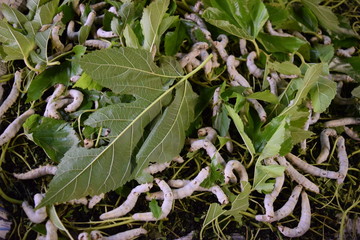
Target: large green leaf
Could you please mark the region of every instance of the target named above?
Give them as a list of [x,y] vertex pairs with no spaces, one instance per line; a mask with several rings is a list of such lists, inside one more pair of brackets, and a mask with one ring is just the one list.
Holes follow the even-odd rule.
[[41,146],[52,161],[60,162],[60,160],[69,149],[77,144],[78,144],[79,140],[76,133],[70,125],[66,121],[43,117],[37,115],[33,115],[27,119],[24,125],[25,134],[33,141],[39,146]]
[[315,82],[312,88],[309,93],[314,111],[318,113],[324,112],[330,105],[332,101],[336,94],[337,85],[334,81],[327,79],[329,78],[320,77],[318,81]]
[[[87,149],[78,147],[70,149],[64,156],[42,204],[46,205],[56,202],[60,202],[88,195],[94,195],[116,189],[128,181],[141,175],[143,169],[148,166],[148,162],[167,162],[180,153],[185,139],[185,132],[193,119],[196,95],[192,90],[190,84],[183,78],[168,90],[163,87],[162,80],[170,76],[163,75],[166,71],[156,66],[150,61],[144,63],[142,58],[143,67],[136,56],[141,56],[148,51],[138,50],[133,51],[133,62],[119,56],[119,51],[104,51],[96,52],[100,54],[106,52],[106,59],[103,54],[94,61],[96,55],[92,53],[84,56],[80,62],[82,67],[94,80],[108,85],[110,89],[119,91],[121,85],[123,89],[122,93],[132,94],[136,99],[129,103],[120,103],[102,108],[90,115],[85,122],[86,125],[110,128],[111,132],[108,145],[99,148]],[[104,67],[104,61],[112,63],[112,67],[99,74],[96,67],[91,68],[87,67],[88,58],[93,58],[92,64],[97,64],[99,68]],[[124,63],[131,64],[133,68],[124,70]],[[131,83],[131,87],[123,88],[126,83]],[[153,85],[147,84],[150,78]],[[110,78],[113,83],[108,83]],[[114,62],[115,58],[120,60]]]
[[1,13],[3,14],[7,21],[13,24],[15,24],[22,29],[24,29],[24,25],[28,20],[25,15],[16,9],[9,6],[3,3],[0,8]]
[[221,29],[226,31],[231,34],[239,37],[252,40],[257,37],[258,34],[264,25],[269,16],[266,8],[263,2],[259,0],[210,0],[210,7],[205,10],[202,16],[206,21],[215,26]]

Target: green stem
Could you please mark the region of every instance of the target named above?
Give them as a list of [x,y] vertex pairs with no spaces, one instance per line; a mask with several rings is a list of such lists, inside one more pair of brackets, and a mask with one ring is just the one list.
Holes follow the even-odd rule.
[[260,57],[260,50],[255,40],[250,40],[253,44],[254,45],[257,56],[258,57]]
[[40,72],[40,70],[33,67],[32,67],[27,58],[24,58],[24,61],[27,67],[31,70],[35,72]]
[[12,203],[13,204],[21,205],[22,203],[22,201],[12,198],[8,196],[3,192],[2,188],[0,188],[0,196],[5,200],[8,202]]
[[344,211],[342,217],[340,225],[339,236],[340,236],[340,240],[344,240],[345,223],[347,214],[352,208],[357,207],[360,202],[360,200],[357,200],[354,204]]

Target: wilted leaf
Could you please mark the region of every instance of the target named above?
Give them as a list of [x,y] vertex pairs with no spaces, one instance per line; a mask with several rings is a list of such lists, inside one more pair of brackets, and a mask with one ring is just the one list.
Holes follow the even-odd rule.
[[38,115],[33,115],[28,118],[24,124],[24,130],[26,135],[39,146],[42,147],[50,159],[56,162],[60,162],[61,159],[68,150],[79,143],[79,139],[76,133],[73,129],[70,124],[62,120],[58,120],[50,118],[42,117]]
[[337,84],[333,81],[323,77],[320,77],[314,84],[309,92],[314,112],[321,113],[325,111],[330,105],[332,101],[336,94]]

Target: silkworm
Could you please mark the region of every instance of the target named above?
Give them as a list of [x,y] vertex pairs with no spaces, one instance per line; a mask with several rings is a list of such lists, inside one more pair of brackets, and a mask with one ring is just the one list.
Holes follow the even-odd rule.
[[256,56],[256,52],[254,51],[253,51],[248,54],[246,64],[248,68],[250,74],[254,75],[257,78],[261,78],[263,76],[264,70],[261,69],[257,67],[254,60],[255,60]]
[[205,149],[205,152],[206,150],[208,156],[212,159],[215,158],[217,164],[225,165],[226,164],[224,159],[222,157],[218,152],[216,148],[211,141],[210,141],[206,139],[199,139],[201,140],[196,140],[191,143],[191,146],[189,150],[191,152],[198,150],[201,148]]
[[[22,207],[27,216],[31,222],[36,223],[40,223],[44,221],[47,217],[46,207],[43,207],[36,210],[31,206],[29,204],[26,200],[22,203]],[[39,193],[34,195],[34,202],[36,208],[39,205],[43,198],[43,195]]]
[[21,83],[22,80],[20,71],[16,71],[14,75],[14,82],[12,86],[11,90],[8,96],[4,101],[0,107],[0,117],[14,104],[18,96],[19,96]]
[[73,112],[75,111],[79,108],[82,103],[84,95],[80,91],[75,89],[71,89],[70,91],[69,89],[68,96],[70,96],[72,98],[72,102],[68,105],[67,106],[64,110],[67,112]]
[[[133,229],[118,233],[114,235],[108,236],[106,237],[102,235],[99,231],[93,231],[90,233],[91,237],[91,240],[128,240],[136,238],[141,235],[146,234],[147,234],[147,232],[144,228],[140,227],[140,228]],[[79,240],[86,240],[88,239],[88,235],[85,234],[80,236],[83,238],[78,237]]]
[[342,118],[334,120],[331,120],[324,123],[324,127],[328,128],[331,127],[336,127],[348,125],[356,125],[360,124],[360,118],[348,117],[344,118]]
[[[148,173],[152,175],[156,173],[161,172],[170,166],[171,162],[167,162],[163,163],[155,163],[150,165],[146,168],[143,171],[143,172]],[[184,161],[184,159],[180,156],[174,157],[172,161],[179,163],[183,163]]]
[[91,198],[88,202],[88,208],[91,209],[104,198],[104,193],[101,193],[101,194],[93,196]]
[[227,68],[227,70],[231,79],[233,79],[232,83],[233,82],[235,82],[238,84],[233,83],[233,85],[240,85],[246,88],[251,88],[250,84],[249,83],[236,69],[237,64],[236,66],[237,61],[233,55],[229,55],[226,62]]
[[67,105],[71,104],[72,100],[71,99],[63,98],[64,99],[59,99],[55,100],[48,104],[44,113],[44,116],[47,117],[57,119],[61,119],[61,115],[60,114],[57,110]]
[[15,137],[17,133],[20,129],[22,126],[22,125],[26,120],[29,117],[35,113],[34,109],[29,109],[16,118],[4,131],[0,136],[0,146],[1,146],[9,141],[14,137]]
[[291,179],[301,185],[305,188],[316,193],[318,193],[320,192],[319,187],[312,182],[302,174],[300,173],[293,167],[291,165],[289,162],[287,162],[285,158],[280,156],[276,158],[279,164],[286,167],[285,172],[289,175]]
[[279,32],[273,29],[272,25],[270,21],[267,21],[265,27],[265,28],[270,35],[277,36],[287,37],[291,37],[292,35],[290,34]]
[[89,139],[85,138],[83,141],[83,144],[85,148],[90,149],[90,148],[94,147],[94,140],[93,139]]
[[74,205],[88,205],[88,199],[86,197],[82,197],[84,198],[69,200],[71,201],[67,201],[67,204]]
[[347,174],[348,169],[349,167],[349,163],[346,151],[345,144],[345,140],[341,135],[338,139],[337,144],[337,154],[339,161],[339,172],[340,176],[337,180],[338,185],[339,184],[343,183],[344,180]]
[[132,219],[142,221],[155,221],[166,218],[167,216],[170,212],[172,208],[174,197],[174,195],[171,189],[167,183],[163,180],[158,179],[154,179],[160,188],[163,193],[164,197],[164,199],[161,208],[162,212],[159,218],[154,217],[153,213],[151,212],[139,213],[135,213],[132,217]]
[[[216,49],[218,52],[221,58],[226,62],[228,57],[228,53],[227,53],[226,49],[225,49],[229,41],[227,36],[224,34],[220,34],[217,39],[219,41],[214,41],[213,44]],[[239,65],[239,63],[236,64]]]
[[199,137],[206,136],[205,139],[213,143],[215,142],[217,138],[217,134],[216,130],[211,127],[203,127],[205,128],[200,128],[197,132],[197,133]]
[[256,111],[259,117],[261,122],[266,122],[267,116],[267,114],[263,107],[256,99],[252,99],[248,98],[247,100],[252,106]]
[[289,237],[299,237],[306,233],[310,228],[311,218],[311,208],[307,193],[304,191],[302,191],[301,196],[302,201],[301,204],[301,215],[300,220],[297,227],[293,228],[286,227],[281,225],[277,227],[279,230],[284,236]]
[[132,190],[125,201],[118,207],[108,212],[104,213],[100,215],[100,219],[103,220],[115,218],[120,217],[126,214],[131,211],[134,207],[140,194],[146,192],[147,192],[152,188],[153,184],[151,183],[147,183],[139,185],[133,189]]
[[[75,29],[75,23],[72,19],[68,24],[67,29],[67,35],[68,39],[74,41],[78,40],[79,35],[79,31],[74,31]],[[95,11],[91,11],[88,15],[86,20],[83,26],[92,26],[93,23],[96,17],[96,15]]]
[[360,139],[359,134],[352,129],[348,127],[344,126],[344,131],[348,136],[354,140],[359,141],[360,141]]
[[203,29],[207,29],[206,25],[203,19],[196,14],[192,13],[188,14],[187,12],[184,16],[184,18],[189,20],[192,21],[197,24],[199,28]]
[[[284,173],[280,176],[275,178],[275,182],[273,191],[270,193],[265,195],[264,199],[265,215],[268,220],[269,220],[275,216],[273,203],[274,203],[280,192],[284,183],[285,179]],[[266,162],[267,165],[279,165],[272,159],[267,159]]]
[[49,165],[50,164],[43,166],[41,166],[39,167],[31,170],[25,173],[13,173],[14,177],[18,179],[24,180],[33,179],[47,175],[55,175],[57,170],[57,166]]
[[256,215],[255,218],[258,221],[267,222],[271,222],[278,221],[290,215],[293,211],[295,207],[301,192],[303,188],[301,185],[297,185],[292,191],[292,192],[288,200],[281,208],[274,212],[274,217],[269,219],[266,215]]
[[48,112],[51,104],[58,98],[62,95],[66,88],[66,86],[62,84],[57,84],[52,94],[47,100],[47,105],[45,109],[44,116],[47,117],[48,117]]
[[277,82],[274,78],[270,77],[268,77],[266,78],[269,84],[270,90],[270,92],[276,96],[278,96],[277,86]]
[[192,240],[195,234],[195,231],[191,231],[191,232],[184,236],[176,239],[174,240]]
[[[206,75],[209,75],[211,72],[213,67],[212,66],[212,61],[208,61],[205,65],[204,67],[204,71]],[[207,51],[205,50],[201,50],[200,55],[201,61],[205,61],[209,55]]]
[[201,50],[205,50],[208,48],[208,44],[204,42],[196,42],[192,47],[189,53],[185,54],[180,60],[179,62],[181,67],[184,68],[187,64],[191,63],[193,59],[200,55],[201,51]]
[[354,47],[349,47],[351,48],[343,49],[339,49],[336,51],[336,55],[342,57],[350,58],[356,51],[356,48]]
[[62,52],[64,50],[64,46],[60,40],[59,36],[60,26],[56,25],[58,26],[54,26],[51,31],[51,40],[53,48],[57,51],[55,52]]
[[[205,188],[200,186],[195,189],[195,191],[206,192],[212,192],[217,198],[219,203],[221,204],[225,204],[229,203],[229,202],[228,198],[224,192],[218,185],[215,185],[209,188]],[[177,188],[181,188],[185,186],[190,183],[190,180],[182,180],[179,179],[175,180],[169,180],[167,184],[171,187]],[[148,200],[156,199],[161,201],[164,197],[163,192],[159,191],[161,192],[157,192],[151,193],[145,198]],[[178,199],[178,195],[174,195],[174,199]]]
[[280,72],[279,77],[282,79],[292,79],[299,78],[299,76],[294,74],[288,75],[290,74],[281,74]]
[[355,80],[351,77],[347,75],[343,74],[331,74],[329,75],[330,79],[332,79],[334,81],[340,81],[349,83],[350,82],[355,82]]
[[107,31],[103,30],[102,26],[101,28],[98,29],[96,33],[97,37],[102,38],[114,38],[119,36],[115,33],[111,31]]
[[38,240],[57,240],[58,238],[57,232],[58,228],[55,226],[51,220],[48,220],[45,225],[46,229],[46,236],[41,236],[36,239]]
[[[237,160],[231,160],[227,162],[227,163],[224,170],[224,179],[226,184],[230,183],[228,182],[235,183],[237,182],[237,178],[235,174],[233,173],[234,169],[238,174],[240,177],[240,178],[239,182],[244,181],[248,182],[248,175],[245,167]],[[243,192],[243,186],[241,186]]]
[[220,89],[221,91],[220,87],[219,87],[215,89],[212,100],[212,115],[213,117],[217,116],[220,112],[221,101],[220,96]]
[[243,57],[244,55],[248,54],[247,46],[246,48],[247,43],[246,39],[240,39],[239,42],[240,52]]
[[310,175],[317,176],[332,179],[338,179],[340,176],[340,174],[341,173],[328,170],[325,170],[314,166],[302,160],[296,156],[290,153],[289,152],[286,156],[287,159],[289,160],[300,169],[307,173],[312,174]]
[[316,113],[316,112],[312,114],[309,121],[309,125],[313,125],[313,124],[317,123],[320,118],[321,114],[320,113]]
[[90,240],[90,234],[87,232],[83,232],[78,235],[78,240]]
[[91,40],[86,40],[83,45],[86,46],[95,48],[100,49],[105,49],[110,47],[111,45],[111,43],[107,41],[101,40],[89,39]]
[[321,151],[316,160],[316,163],[319,164],[325,162],[329,155],[330,151],[330,144],[329,137],[331,136],[336,137],[337,135],[336,131],[333,129],[331,129],[327,128],[322,131],[320,135]]
[[190,6],[191,10],[196,13],[202,14],[201,11],[202,11],[201,8],[203,7],[203,3],[201,1],[197,1],[194,6]]

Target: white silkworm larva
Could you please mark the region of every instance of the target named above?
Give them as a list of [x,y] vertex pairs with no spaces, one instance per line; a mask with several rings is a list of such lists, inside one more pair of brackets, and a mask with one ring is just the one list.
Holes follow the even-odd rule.
[[245,55],[249,53],[248,52],[246,45],[247,45],[246,39],[240,39],[239,42],[240,51],[241,55]]
[[285,33],[279,32],[273,29],[272,25],[270,21],[267,21],[265,27],[267,31],[270,35],[277,36],[287,37],[291,37],[292,35]]
[[186,65],[190,63],[198,56],[199,56],[202,50],[206,50],[209,47],[207,43],[203,42],[196,42],[192,47],[189,53],[185,54],[180,60],[179,62],[182,68],[186,66]]
[[[283,184],[285,180],[285,175],[283,174],[280,176],[275,178],[275,182],[273,191],[270,193],[265,195],[264,199],[265,215],[268,220],[269,220],[275,216],[273,203],[274,203],[282,188]],[[267,164],[268,165],[279,165],[272,159],[268,159]]]
[[274,78],[270,77],[268,77],[266,78],[269,84],[270,90],[270,92],[276,96],[278,96],[277,86],[277,82]]
[[346,151],[345,144],[345,140],[341,135],[338,139],[337,144],[337,154],[339,161],[339,172],[340,176],[337,180],[338,185],[339,184],[343,183],[344,180],[347,174],[348,169],[349,167],[349,163]]
[[55,100],[56,99],[60,97],[65,90],[66,88],[66,86],[62,84],[57,84],[55,87],[54,91],[51,96],[47,99],[47,105],[45,109],[44,116],[47,117],[48,117],[48,113],[50,106]]
[[78,199],[74,199],[66,202],[67,204],[74,205],[88,205],[88,201],[86,197],[85,197]]
[[61,115],[60,114],[57,110],[65,106],[66,105],[70,104],[73,101],[70,99],[58,99],[53,101],[49,104],[48,104],[46,109],[43,116],[56,119],[61,119]]
[[104,198],[104,193],[101,193],[101,194],[93,196],[91,198],[88,202],[88,208],[91,209]]
[[1,146],[9,141],[14,137],[15,137],[17,133],[20,129],[21,128],[23,123],[25,122],[27,118],[34,114],[36,112],[32,109],[29,109],[16,118],[4,131],[0,136],[0,146]]
[[225,165],[226,163],[224,159],[222,157],[218,152],[216,148],[212,143],[212,142],[206,139],[199,139],[201,140],[196,140],[191,143],[190,152],[192,152],[200,149],[201,148],[205,149],[207,153],[207,154],[212,160],[214,157],[218,164]]
[[261,122],[266,122],[267,116],[267,114],[263,107],[256,99],[252,99],[248,98],[247,101],[251,104],[258,114],[259,117]]
[[297,182],[297,183],[301,185],[305,188],[316,193],[318,193],[320,192],[319,187],[312,182],[302,174],[300,173],[288,162],[286,160],[284,157],[278,157],[276,158],[280,165],[284,166],[287,168],[285,170],[292,180]]
[[344,131],[348,136],[354,140],[359,141],[360,141],[360,139],[359,134],[352,129],[348,127],[344,126]]
[[213,96],[213,102],[212,107],[213,111],[212,115],[213,117],[218,115],[220,112],[221,101],[220,98],[220,89],[221,91],[220,87],[219,87],[215,89]]
[[47,175],[55,175],[57,170],[57,166],[49,165],[44,165],[46,166],[41,166],[37,168],[31,170],[25,173],[13,173],[14,177],[18,179],[24,180],[33,179]]
[[51,220],[48,220],[46,223],[46,236],[41,236],[36,239],[39,240],[57,240],[58,238],[57,232],[58,228],[55,226]]
[[[156,173],[161,172],[170,166],[171,162],[167,162],[163,163],[155,163],[150,165],[146,168],[143,171],[152,175]],[[184,162],[184,159],[180,156],[178,156],[172,159],[173,162],[182,163]]]
[[[40,208],[35,211],[33,207],[29,205],[27,201],[25,201],[22,203],[22,207],[27,216],[31,222],[36,223],[40,223],[44,221],[47,217],[46,207],[44,207]],[[43,195],[39,193],[34,195],[34,202],[36,208],[39,205],[43,198]]]
[[80,106],[82,103],[84,95],[79,90],[71,89],[70,91],[69,89],[68,95],[72,97],[73,101],[64,109],[66,112],[73,112],[77,110]]
[[246,88],[251,88],[250,84],[249,83],[236,69],[236,60],[234,56],[233,55],[229,55],[226,62],[227,68],[227,70],[229,74],[231,79],[233,79],[233,81],[231,82],[236,82],[231,84],[232,85],[240,85]]
[[313,124],[317,123],[320,118],[321,114],[319,113],[315,113],[317,112],[313,113],[309,121],[309,125],[313,125]]
[[[213,44],[216,49],[218,52],[221,58],[226,62],[228,57],[228,54],[225,48],[229,41],[227,36],[224,34],[222,34],[217,37],[218,41],[214,41]],[[239,65],[239,63],[236,64]]]
[[197,133],[199,137],[206,136],[205,139],[213,143],[215,142],[217,137],[217,133],[216,130],[211,127],[206,127],[199,129],[197,132]]
[[86,232],[83,232],[78,235],[78,240],[90,240],[90,234]]
[[336,51],[336,55],[338,56],[350,58],[356,51],[356,48],[355,47],[351,47],[347,49],[339,49]]
[[328,128],[331,127],[336,127],[348,125],[356,125],[360,124],[360,118],[349,117],[345,117],[347,118],[344,118],[333,120],[328,121],[324,123],[324,127]]
[[111,31],[107,31],[103,30],[102,26],[101,28],[98,29],[96,33],[99,38],[113,38],[118,36],[117,34]]
[[[77,40],[77,39],[79,35],[79,31],[76,32],[74,31],[75,27],[75,23],[72,19],[68,24],[67,29],[67,36],[69,40]],[[96,17],[96,15],[95,11],[91,11],[88,15],[86,20],[84,24],[84,26],[91,26],[93,23]]]
[[92,47],[96,48],[101,49],[109,48],[111,45],[111,43],[107,41],[101,40],[89,39],[91,40],[86,40],[84,44],[83,45],[85,46]]
[[303,188],[301,185],[297,185],[293,190],[288,200],[281,208],[274,212],[274,217],[270,219],[265,215],[256,215],[255,218],[258,221],[267,222],[271,222],[278,221],[286,217],[292,213],[295,207],[301,192]]
[[151,212],[139,213],[135,213],[132,217],[132,219],[140,221],[155,221],[166,218],[167,216],[170,212],[171,211],[174,199],[174,194],[169,186],[164,180],[156,179],[155,180],[156,182],[160,188],[163,193],[164,197],[164,199],[161,208],[162,212],[159,218],[154,217],[153,213]]
[[304,191],[302,191],[301,196],[302,201],[301,204],[301,215],[300,220],[297,227],[293,228],[289,228],[284,226],[278,226],[279,231],[284,235],[287,237],[299,237],[306,233],[310,228],[311,218],[311,208],[307,193]]
[[151,183],[146,183],[138,186],[133,189],[132,190],[125,201],[118,207],[108,212],[104,213],[100,215],[100,219],[103,220],[115,218],[120,217],[126,214],[131,211],[134,207],[140,194],[146,192],[147,192],[152,188],[153,184]]
[[334,81],[340,81],[349,83],[350,82],[355,82],[355,80],[349,76],[344,74],[331,74],[329,75],[330,79],[332,79]]
[[8,96],[4,101],[0,107],[0,117],[14,104],[16,100],[19,95],[20,91],[20,87],[22,79],[21,78],[21,72],[16,70],[14,78],[14,82],[11,90]]
[[64,46],[60,40],[59,36],[60,26],[56,25],[58,26],[54,26],[51,31],[51,40],[53,48],[57,51],[55,52],[62,52],[64,50]]
[[206,25],[202,18],[197,15],[198,14],[190,13],[191,14],[186,13],[184,16],[184,18],[190,20],[194,22],[198,25],[198,27],[203,29],[207,29]]
[[335,103],[339,105],[348,105],[355,104],[357,102],[355,98],[345,98],[341,96],[341,95],[343,84],[342,80],[337,83],[337,89],[336,94],[334,100]]
[[195,6],[190,6],[191,10],[196,13],[200,13],[201,15],[201,10],[203,6],[203,3],[201,1],[197,1],[194,5]]
[[228,131],[227,134],[225,137],[225,138],[229,139],[225,144],[225,146],[228,152],[231,153],[232,153],[234,149],[233,142],[232,143],[231,138]]
[[[307,131],[309,128],[312,114],[311,105],[309,106],[311,107],[307,107],[311,109],[309,109],[309,113],[308,118],[303,127],[304,128],[302,129]],[[305,152],[307,148],[307,139],[304,139],[304,140],[300,142],[300,146],[301,150]]]
[[296,156],[290,153],[289,152],[286,156],[287,159],[289,160],[300,169],[307,173],[312,174],[310,175],[317,176],[332,179],[338,179],[340,176],[340,174],[341,173],[328,170],[325,170],[314,166],[302,160]]
[[[118,233],[114,235],[108,236],[104,236],[98,231],[93,231],[90,233],[91,237],[91,240],[128,240],[133,239],[141,235],[146,234],[147,234],[147,232],[144,228],[140,227],[140,228],[133,229]],[[85,235],[78,236],[78,238],[80,240],[85,240],[89,239],[87,234],[81,233]]]
[[[238,182],[244,181],[248,182],[248,175],[245,167],[237,160],[231,160],[227,162],[227,163],[224,170],[224,176],[225,182],[226,184],[230,182],[233,183],[237,182],[237,178],[233,171],[234,170],[237,172],[240,177],[240,181]],[[241,187],[243,191],[243,186],[241,186]]]
[[[212,66],[212,61],[208,61],[205,65],[204,67],[204,71],[206,75],[210,74],[213,67]],[[200,55],[201,61],[205,61],[209,55],[207,51],[205,50],[201,50]]]
[[93,139],[87,139],[87,138],[83,140],[83,144],[85,148],[89,149],[95,146],[93,145],[95,144]]
[[[209,188],[205,188],[200,186],[194,191],[208,192],[212,192],[217,198],[220,204],[227,204],[229,201],[226,195],[223,191],[218,185],[215,185]],[[181,188],[185,186],[189,183],[190,183],[190,180],[183,180],[177,179],[179,180],[169,180],[168,183],[170,187]],[[147,200],[156,199],[160,200],[163,199],[163,193],[161,192],[153,192],[155,193],[151,193],[147,196]],[[176,197],[174,194],[174,199],[178,199]]]
[[247,59],[246,64],[248,68],[250,74],[254,75],[257,78],[261,78],[263,76],[264,70],[261,69],[257,67],[254,60],[255,60],[256,56],[256,52],[255,51],[251,51],[247,57]]
[[316,160],[316,163],[319,164],[325,162],[329,155],[330,151],[330,144],[329,137],[331,136],[336,137],[337,135],[336,131],[333,129],[331,129],[327,128],[322,131],[320,135],[321,151]]

